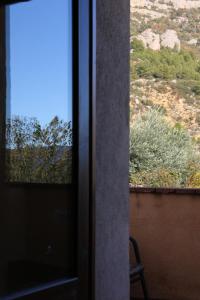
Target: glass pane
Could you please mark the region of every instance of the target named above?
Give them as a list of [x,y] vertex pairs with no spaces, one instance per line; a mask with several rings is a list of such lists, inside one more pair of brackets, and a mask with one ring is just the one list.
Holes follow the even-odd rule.
[[71,183],[72,147],[72,96],[71,59],[72,55],[71,50],[71,26],[70,1],[62,1],[32,0],[31,2],[14,5],[9,8],[10,19],[7,30],[8,34],[7,45],[7,121],[7,169],[8,181],[14,182],[55,183]]
[[[21,290],[39,286],[60,279],[66,279],[74,277],[76,272],[76,204],[73,187],[71,183],[71,153],[72,141],[71,137],[72,125],[72,30],[71,25],[72,5],[70,0],[49,1],[50,0],[33,0],[26,3],[19,3],[8,8],[7,26],[7,162],[8,178],[10,182],[43,183],[58,183],[56,184],[7,184],[1,185],[0,218],[0,235],[1,239],[0,256],[0,300],[4,296]],[[4,299],[14,299],[9,297]]]

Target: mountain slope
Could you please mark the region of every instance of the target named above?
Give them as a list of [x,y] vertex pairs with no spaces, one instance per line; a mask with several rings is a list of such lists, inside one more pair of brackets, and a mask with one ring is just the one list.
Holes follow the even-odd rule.
[[160,108],[164,113],[167,120],[174,125],[178,124],[188,130],[192,136],[198,140],[200,136],[200,0],[131,0],[131,109],[132,113],[131,118],[133,121],[139,112],[143,112],[154,106]]

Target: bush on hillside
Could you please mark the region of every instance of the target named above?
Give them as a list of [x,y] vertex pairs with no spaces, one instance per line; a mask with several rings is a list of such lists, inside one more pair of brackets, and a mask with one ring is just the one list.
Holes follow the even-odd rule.
[[166,80],[178,79],[193,80],[200,80],[200,67],[199,60],[191,52],[183,50],[179,52],[166,48],[164,48],[159,51],[154,51],[148,48],[145,48],[142,42],[136,39],[131,42],[131,48],[133,52],[131,56],[131,60],[135,62],[131,67],[136,69],[131,71],[136,73],[138,78],[156,78]]
[[196,149],[195,143],[185,129],[176,126],[174,127],[168,124],[161,112],[152,108],[151,110],[137,117],[130,131],[130,179],[133,184],[145,186],[159,187],[167,187],[172,186],[180,187],[185,185],[187,180],[194,170],[189,167],[192,165],[196,165],[199,160],[199,155]]
[[191,188],[200,188],[200,171],[192,175],[191,176],[188,181],[188,187]]

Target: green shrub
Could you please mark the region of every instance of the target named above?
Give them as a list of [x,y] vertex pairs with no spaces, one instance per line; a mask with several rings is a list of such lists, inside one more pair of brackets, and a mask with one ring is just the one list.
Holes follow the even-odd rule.
[[197,95],[199,96],[200,94],[200,85],[194,85],[196,86],[192,87],[192,92],[196,93],[194,94]]
[[135,38],[131,41],[131,48],[132,50],[137,52],[140,51],[144,51],[145,48],[142,42],[142,41],[139,40]]
[[150,172],[146,171],[143,171],[135,173],[130,175],[130,181],[133,185],[137,186],[148,187],[152,187],[156,188],[158,187],[169,188],[173,186],[174,187],[178,186],[177,182],[179,182],[178,174],[174,173],[169,170],[160,168],[156,168]]
[[200,171],[198,172],[197,172],[190,177],[188,183],[188,187],[191,188],[200,188]]
[[[166,122],[161,112],[151,108],[149,111],[137,117],[130,131],[130,177],[132,183],[137,182],[141,178],[142,185],[161,186],[167,186],[172,184],[174,186],[185,186],[188,177],[191,176],[191,164],[195,165],[199,160],[199,154],[196,149],[196,145],[186,130],[178,126],[173,127]],[[152,178],[152,183],[144,178]],[[160,176],[160,172],[164,175]]]
[[177,80],[176,83],[170,82],[169,83],[170,87],[177,93],[182,97],[185,99],[186,103],[187,103],[190,105],[194,104],[195,99],[196,100],[200,100],[200,94],[198,94],[200,90],[199,89],[200,85],[200,81],[190,80]]
[[[134,39],[131,44],[131,48],[134,50],[131,56],[131,60],[135,62],[131,67],[132,71],[137,73],[138,77],[143,78],[157,78],[165,80],[179,79],[192,80],[200,80],[200,69],[199,60],[191,52],[184,50],[178,52],[170,49],[164,48],[159,51],[154,51],[150,49],[145,49],[141,41]],[[135,71],[133,70],[135,67]]]

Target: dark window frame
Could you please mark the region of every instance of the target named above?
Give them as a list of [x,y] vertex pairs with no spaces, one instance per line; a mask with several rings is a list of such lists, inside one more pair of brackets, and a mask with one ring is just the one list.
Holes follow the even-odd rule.
[[[78,299],[88,300],[94,297],[94,288],[95,284],[94,279],[95,264],[94,259],[94,240],[95,236],[94,231],[94,203],[95,181],[94,175],[95,165],[95,99],[95,46],[96,42],[95,37],[95,24],[96,20],[95,9],[95,0],[72,0],[73,6],[73,98],[75,102],[73,111],[74,125],[74,141],[75,147],[74,152],[75,157],[74,161],[78,161],[74,166],[75,170],[74,175],[78,177],[78,188],[76,192],[78,203],[78,223],[77,234],[78,238],[77,271],[78,276],[69,280],[62,280],[24,291],[9,297],[10,300],[38,294],[40,292],[44,292],[50,290],[54,291],[60,286],[69,289],[73,288],[78,290]],[[3,172],[0,172],[0,186],[4,182],[5,174],[5,112],[6,90],[6,47],[5,43],[6,31],[5,4],[15,4],[19,2],[26,2],[31,0],[2,0],[0,6],[0,90],[2,91],[0,97],[0,167]],[[42,184],[48,188],[48,184]]]

